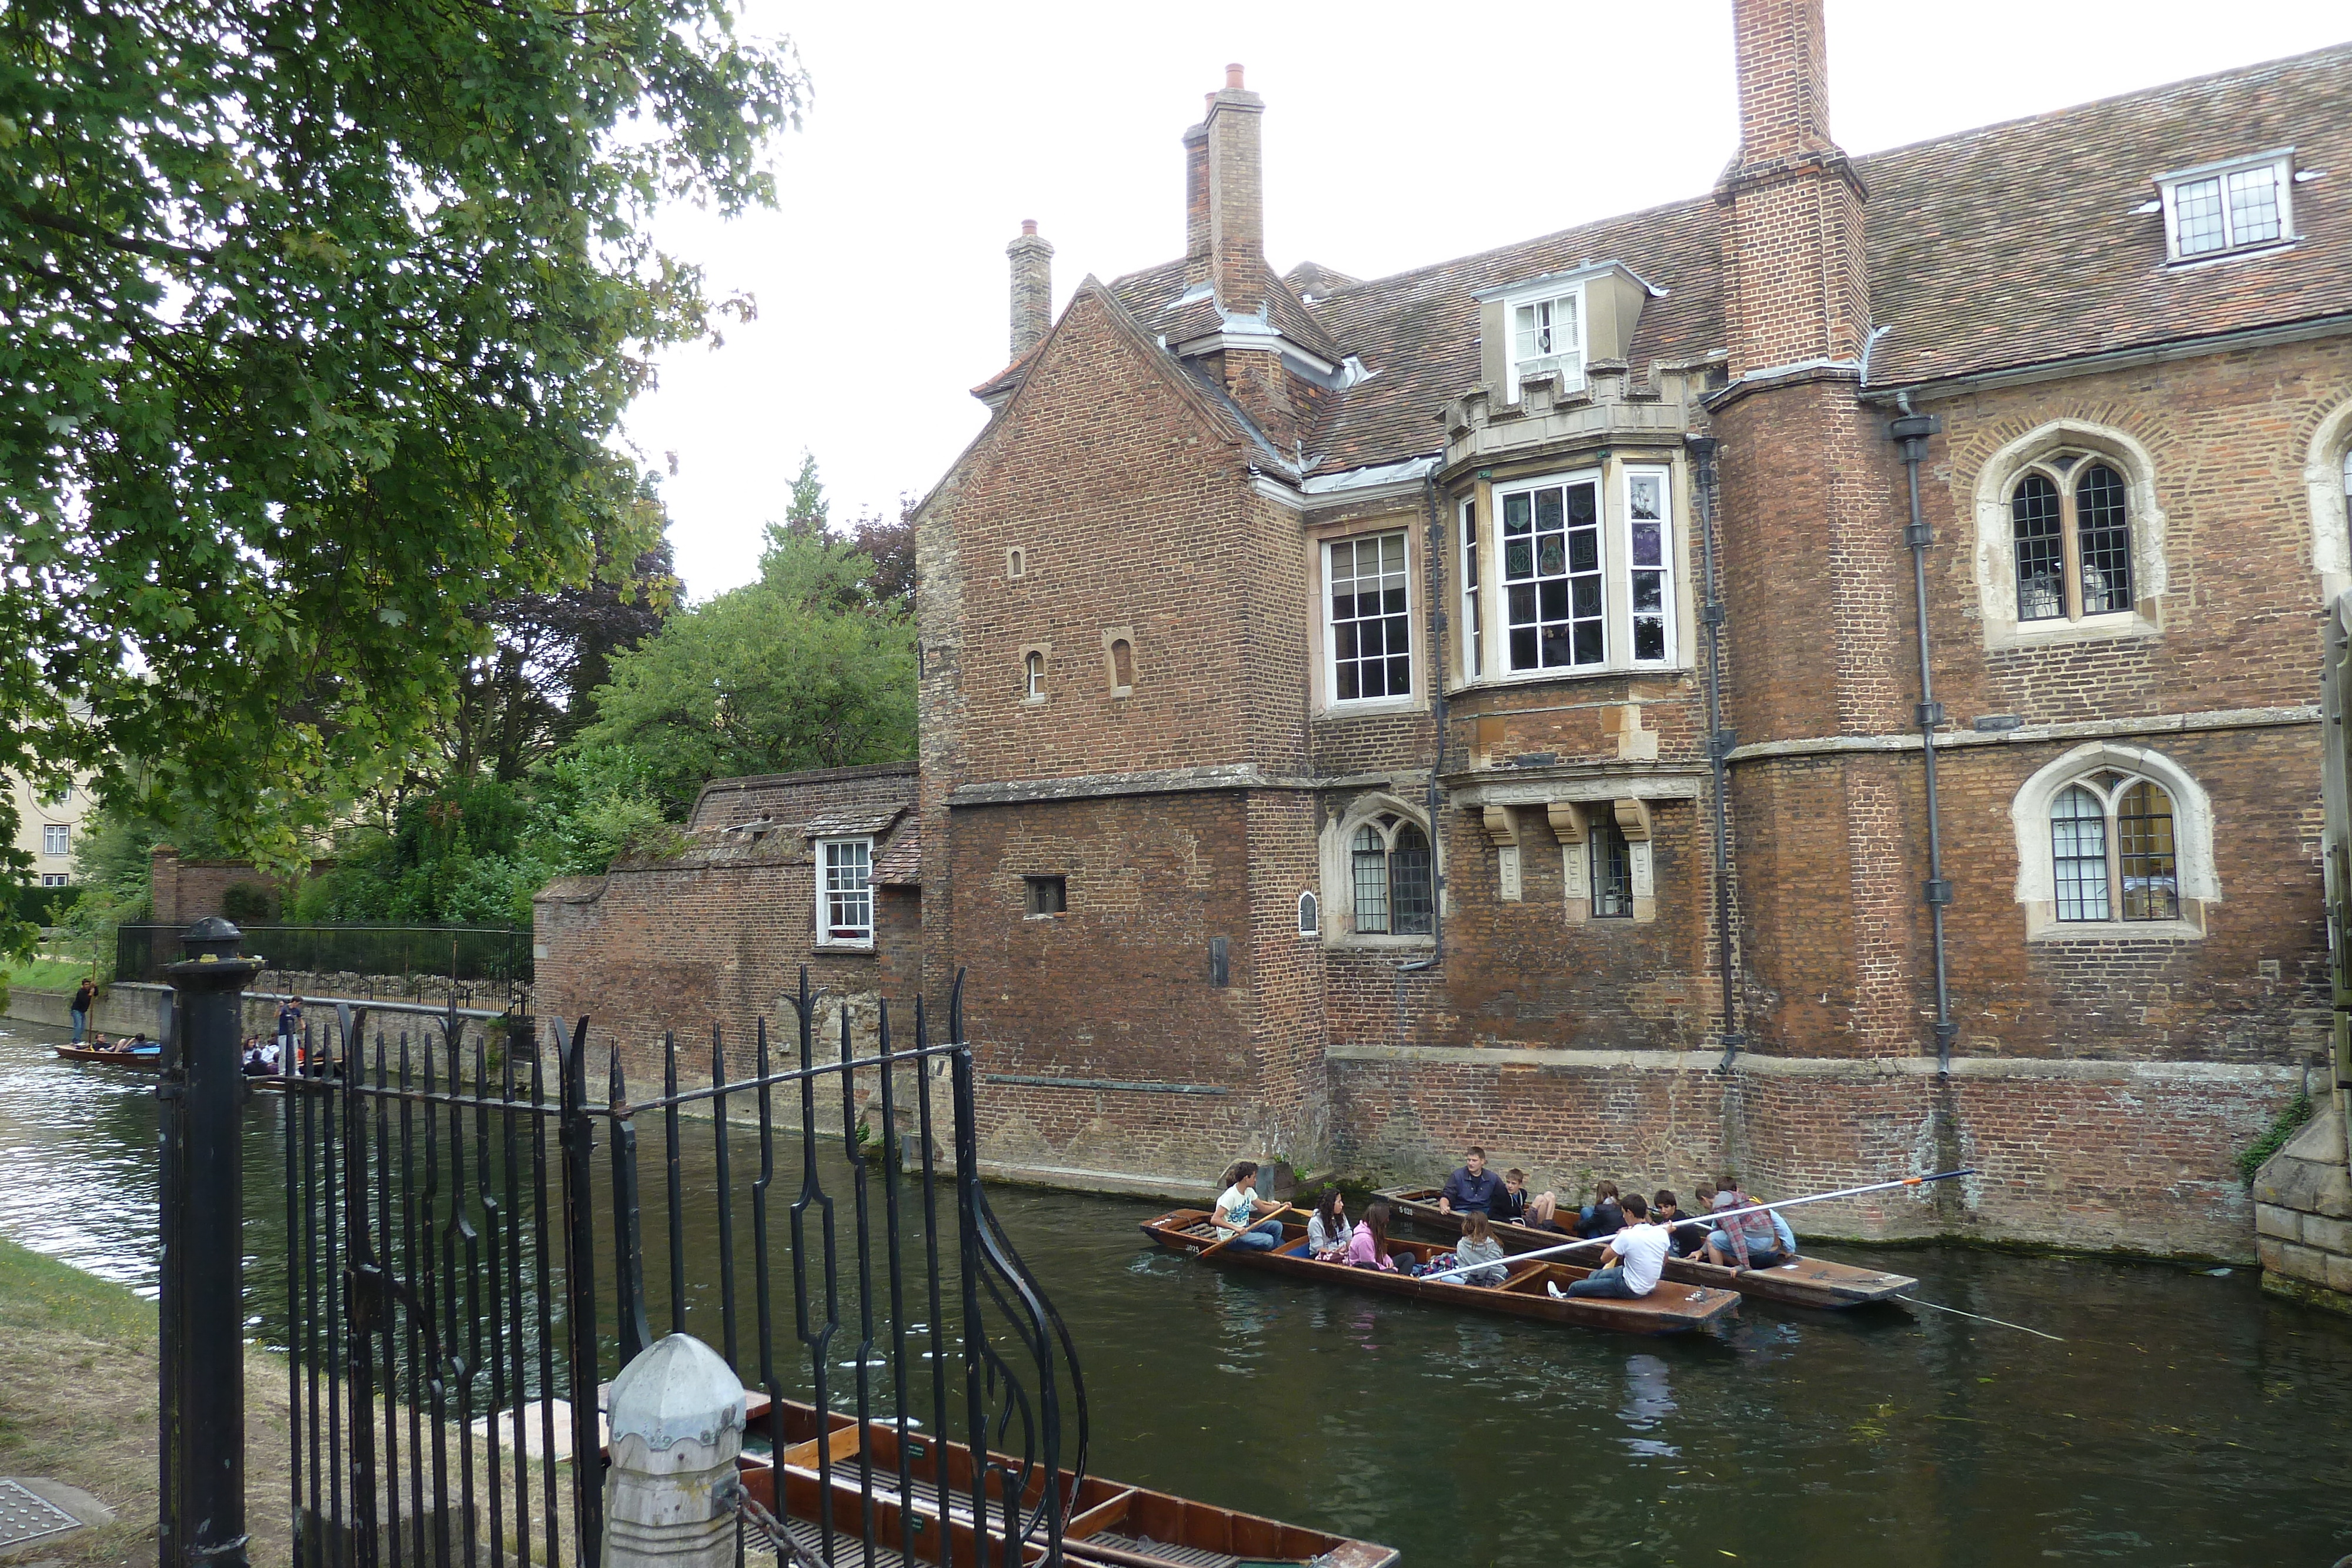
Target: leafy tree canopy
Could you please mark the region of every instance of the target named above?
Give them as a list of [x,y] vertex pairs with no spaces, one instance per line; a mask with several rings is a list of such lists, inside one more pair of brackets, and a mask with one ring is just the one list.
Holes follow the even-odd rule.
[[772,131],[796,121],[806,89],[788,49],[737,37],[728,0],[509,5],[497,0],[17,0],[0,10],[0,771],[52,782],[78,764],[121,783],[121,758],[152,758],[163,793],[199,801],[228,848],[293,860],[306,802],[331,810],[326,779],[381,772],[428,744],[457,675],[488,642],[480,607],[588,582],[603,556],[623,578],[659,533],[650,479],[608,444],[661,347],[710,338],[727,303],[650,241],[646,222],[657,203],[688,198],[729,213],[774,199],[759,152]]
[[640,648],[614,658],[612,683],[595,694],[598,720],[582,737],[588,743],[626,749],[643,759],[667,808],[681,814],[707,779],[895,760],[914,755],[916,672],[914,628],[907,606],[878,591],[875,560],[843,542],[772,524],[761,580],[673,618]]

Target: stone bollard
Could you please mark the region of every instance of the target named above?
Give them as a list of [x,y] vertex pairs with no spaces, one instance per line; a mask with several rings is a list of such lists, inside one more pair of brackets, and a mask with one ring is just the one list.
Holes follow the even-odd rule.
[[672,1333],[639,1354],[615,1377],[609,1395],[609,1454],[604,1560],[608,1568],[732,1568],[736,1529],[731,1506],[745,1423],[745,1394],[739,1379],[722,1357],[697,1338]]

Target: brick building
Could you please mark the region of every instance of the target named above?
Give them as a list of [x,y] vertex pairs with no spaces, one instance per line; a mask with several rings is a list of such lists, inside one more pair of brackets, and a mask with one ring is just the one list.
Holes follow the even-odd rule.
[[1470,1140],[1564,1186],[1590,1174],[1680,1182],[1727,1158],[1774,1192],[1940,1165],[1982,1169],[1940,1204],[1857,1209],[1822,1223],[2244,1256],[2253,1228],[2233,1162],[2326,1051],[2329,1005],[2320,910],[2318,624],[2352,574],[2345,502],[2352,418],[2352,47],[2326,50],[1857,159],[1831,139],[1820,0],[1737,0],[1740,146],[1715,188],[1693,198],[1373,281],[1263,255],[1259,99],[1235,68],[1183,141],[1185,252],[1159,267],[1081,287],[1055,321],[1035,225],[1013,243],[1013,364],[978,390],[992,418],[921,508],[921,960],[930,994],[965,967],[994,1167],[1076,1184],[1199,1185],[1238,1151],[1373,1173],[1439,1171]]

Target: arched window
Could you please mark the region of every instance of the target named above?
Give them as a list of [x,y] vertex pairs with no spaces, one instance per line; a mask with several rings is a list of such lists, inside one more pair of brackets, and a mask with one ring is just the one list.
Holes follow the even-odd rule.
[[1361,825],[1352,838],[1350,855],[1355,932],[1364,935],[1427,936],[1433,929],[1433,859],[1429,841],[1418,825],[1389,814]]
[[1110,645],[1113,686],[1116,690],[1123,692],[1131,689],[1134,684],[1134,662],[1131,643],[1127,639],[1116,639]]
[[2126,484],[2111,465],[2075,455],[2059,453],[2027,471],[2012,486],[2010,503],[2019,622],[2079,620],[2090,616],[2129,612],[2133,608],[2132,552]]
[[1319,936],[1319,904],[1315,894],[1310,891],[1300,893],[1297,904],[1297,934],[1306,936]]
[[1043,653],[1033,651],[1024,655],[1024,695],[1030,700],[1042,700],[1045,695],[1045,664]]
[[2110,768],[2101,770],[2060,790],[2051,800],[2050,821],[2056,917],[2060,922],[2178,920],[2180,916],[2180,885],[2172,796],[2154,780]]

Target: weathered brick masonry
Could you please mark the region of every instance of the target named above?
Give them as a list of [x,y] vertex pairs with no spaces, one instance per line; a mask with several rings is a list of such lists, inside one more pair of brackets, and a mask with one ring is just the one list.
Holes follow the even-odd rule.
[[[2330,1029],[2320,911],[2317,642],[2322,610],[2352,582],[2342,474],[2352,414],[2352,48],[2339,47],[1862,158],[1832,139],[1820,0],[1735,0],[1742,144],[1714,191],[1381,280],[1264,259],[1262,103],[1234,71],[1183,141],[1184,255],[1106,284],[1089,277],[1038,339],[1044,241],[1015,241],[1015,361],[976,391],[992,417],[918,512],[922,767],[898,855],[921,871],[882,896],[875,956],[856,961],[940,997],[963,969],[992,1170],[1067,1185],[1196,1190],[1241,1153],[1381,1176],[1438,1174],[1472,1141],[1565,1188],[1601,1176],[1680,1186],[1727,1160],[1773,1193],[1969,1163],[1981,1174],[1937,1197],[1815,1215],[1809,1227],[1887,1236],[1939,1232],[2242,1258],[2253,1218],[2233,1162],[2305,1079]],[[731,908],[809,909],[806,863],[751,857],[614,873],[607,966],[654,996],[725,997],[730,1020],[750,1017],[809,932],[722,934]],[[2202,179],[2278,196],[2279,232],[2200,240],[2185,225]],[[1915,591],[1904,430],[1916,438],[1922,591]],[[720,875],[773,879],[764,902],[703,902]],[[666,909],[709,911],[662,926],[674,958],[632,956]],[[1948,888],[1939,951],[1931,912],[1930,831]],[[1937,802],[1926,792],[1921,722],[1936,725]],[[1937,711],[1921,714],[1921,604]]]

